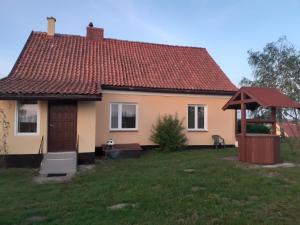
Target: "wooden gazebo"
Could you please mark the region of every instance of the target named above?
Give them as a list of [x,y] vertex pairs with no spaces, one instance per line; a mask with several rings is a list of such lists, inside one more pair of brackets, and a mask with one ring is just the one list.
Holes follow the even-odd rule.
[[[276,108],[295,108],[300,110],[300,104],[291,99],[287,96],[283,94],[278,90],[274,88],[250,87],[243,87],[224,105],[223,110],[232,109],[241,110],[241,133],[237,135],[239,155],[239,160],[243,162],[262,164],[275,164],[280,162],[280,137],[276,133]],[[246,119],[246,110],[255,110],[260,106],[271,109],[271,119],[266,120],[250,119]],[[271,134],[248,134],[246,128],[247,123],[264,123],[272,124],[272,130]]]

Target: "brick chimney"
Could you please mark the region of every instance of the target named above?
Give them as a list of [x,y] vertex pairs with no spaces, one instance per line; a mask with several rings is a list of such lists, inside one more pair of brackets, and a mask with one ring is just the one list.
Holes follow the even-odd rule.
[[98,28],[94,27],[92,22],[90,23],[89,24],[87,28],[86,38],[90,40],[101,41],[103,40],[104,36],[104,29],[102,28]]
[[47,32],[48,36],[54,36],[55,32],[55,25],[56,19],[53,17],[47,17],[48,25]]

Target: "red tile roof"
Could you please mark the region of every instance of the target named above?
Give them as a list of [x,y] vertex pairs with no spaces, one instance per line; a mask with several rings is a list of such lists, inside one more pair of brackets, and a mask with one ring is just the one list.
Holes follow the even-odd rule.
[[265,107],[288,108],[292,108],[299,109],[300,111],[300,103],[297,102],[292,99],[286,95],[282,93],[278,89],[274,88],[260,87],[241,87],[236,93],[223,107],[223,110],[230,109],[240,109],[241,107],[241,103],[239,102],[241,94],[241,93],[245,93],[250,98],[245,100],[249,100],[246,104],[246,108],[251,110],[255,110],[257,107],[261,106]]
[[101,41],[93,41],[81,36],[56,34],[50,38],[46,33],[38,32],[32,32],[23,50],[9,76],[0,81],[0,96],[10,95],[69,95],[100,96],[101,88],[129,88],[137,90],[169,90],[177,92],[200,92],[231,94],[237,90],[220,68],[204,48],[175,46],[127,41],[105,38]]
[[288,122],[281,122],[283,123],[279,123],[280,128],[283,129],[284,132],[287,137],[300,137],[300,133],[299,126],[300,128],[300,123],[296,124],[298,123]]

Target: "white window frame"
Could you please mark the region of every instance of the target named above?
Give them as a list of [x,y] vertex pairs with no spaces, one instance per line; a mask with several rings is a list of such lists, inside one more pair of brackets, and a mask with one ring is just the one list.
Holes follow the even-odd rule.
[[[207,105],[199,104],[189,104],[187,108],[187,130],[190,131],[208,131],[208,109]],[[195,119],[194,117],[195,121],[195,128],[189,128],[188,125],[188,118],[189,120],[188,115],[189,117],[188,112],[188,108],[190,107],[194,107],[195,109]],[[204,128],[198,128],[198,107],[203,107],[204,109]]]
[[37,102],[37,128],[36,132],[19,132],[18,129],[18,111],[20,102],[18,99],[15,103],[15,123],[14,130],[15,136],[39,136],[40,132],[40,104],[38,100]]
[[[125,102],[111,102],[110,105],[109,121],[109,125],[110,131],[136,131],[138,130],[139,112],[138,105],[137,103]],[[134,105],[136,108],[136,119],[135,123],[136,127],[134,128],[122,128],[122,109],[123,105]],[[118,106],[118,128],[112,128],[111,113],[112,115],[112,106],[113,104],[117,104]]]

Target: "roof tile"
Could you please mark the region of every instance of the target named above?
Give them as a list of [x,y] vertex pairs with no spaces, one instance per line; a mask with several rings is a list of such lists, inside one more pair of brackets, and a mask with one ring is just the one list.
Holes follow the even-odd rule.
[[99,90],[96,85],[100,84],[104,87],[120,87],[165,89],[186,90],[205,90],[214,91],[233,92],[237,90],[220,68],[204,48],[188,47],[166,45],[127,41],[105,38],[101,42],[97,41],[89,40],[82,36],[55,34],[54,38],[49,38],[46,33],[38,32],[32,32],[21,54],[9,76],[0,81],[0,93],[37,94],[84,94],[100,95]]

